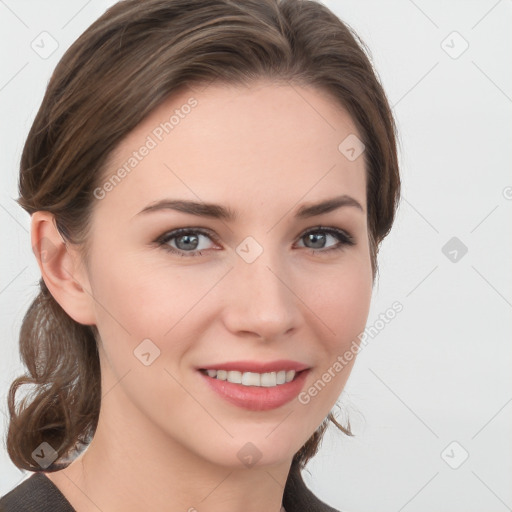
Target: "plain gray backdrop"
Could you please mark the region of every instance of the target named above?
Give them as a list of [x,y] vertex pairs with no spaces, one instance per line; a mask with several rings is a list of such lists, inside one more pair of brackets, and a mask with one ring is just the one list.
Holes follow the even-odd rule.
[[[512,53],[512,2],[508,0],[453,1],[429,0],[338,0],[323,2],[365,40],[394,111],[399,130],[403,196],[395,226],[381,248],[379,259],[380,272],[368,321],[374,332],[358,358],[340,401],[341,421],[349,417],[355,435],[352,439],[330,428],[319,453],[308,467],[305,479],[319,497],[338,509],[356,512],[483,512],[512,510],[512,264],[512,175],[511,171]],[[19,162],[24,141],[42,99],[51,72],[66,49],[114,1],[24,0],[0,0],[1,65],[0,70],[0,234],[0,312],[1,332],[0,385],[0,496],[32,474],[18,470],[8,458],[4,442],[8,422],[6,395],[11,381],[23,372],[18,353],[18,335],[22,317],[36,293],[39,271],[30,247],[29,216],[15,203]],[[404,309],[383,327],[377,320],[397,300]]]

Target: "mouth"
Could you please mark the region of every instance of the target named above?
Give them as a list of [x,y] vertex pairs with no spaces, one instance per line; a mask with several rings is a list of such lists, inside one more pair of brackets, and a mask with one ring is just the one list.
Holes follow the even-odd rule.
[[230,363],[217,365],[222,367],[197,368],[198,373],[209,388],[226,401],[233,405],[247,410],[258,411],[264,411],[280,407],[296,398],[304,386],[305,381],[311,369],[310,367],[288,361],[263,364],[259,363]]
[[294,381],[299,375],[307,370],[296,371],[294,370],[282,370],[262,373],[246,371],[234,370],[199,369],[199,371],[210,378],[231,383],[249,387],[265,387],[269,388],[283,385]]

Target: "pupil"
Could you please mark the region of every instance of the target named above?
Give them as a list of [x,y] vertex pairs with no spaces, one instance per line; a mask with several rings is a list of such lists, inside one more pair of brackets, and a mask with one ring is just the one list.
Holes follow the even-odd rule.
[[[183,235],[179,237],[178,236],[177,243],[178,248],[183,249],[188,249],[197,247],[197,238],[199,238],[195,235]],[[185,240],[185,244],[185,246],[184,247],[180,247],[180,240]],[[192,239],[192,244],[194,245],[192,248],[188,245],[186,245],[187,244],[191,243],[191,239]],[[195,246],[194,244],[194,240],[195,242]]]
[[325,235],[323,234],[316,234],[312,233],[308,235],[309,239],[314,243],[312,244],[318,244],[313,248],[322,248],[323,246],[324,239]]

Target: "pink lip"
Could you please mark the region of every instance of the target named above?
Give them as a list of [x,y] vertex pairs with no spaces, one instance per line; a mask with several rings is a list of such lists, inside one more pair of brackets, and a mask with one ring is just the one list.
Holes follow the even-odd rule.
[[303,388],[305,380],[310,371],[306,369],[297,374],[294,379],[290,382],[272,387],[268,387],[246,386],[212,378],[202,372],[198,372],[200,376],[204,379],[207,385],[224,399],[230,403],[244,409],[255,411],[264,411],[278,408],[296,398]]
[[289,371],[290,370],[294,370],[298,372],[309,368],[309,366],[292,360],[275,360],[277,361],[266,362],[266,363],[254,361],[235,361],[223,363],[213,364],[207,366],[197,367],[197,369],[212,369],[219,370],[249,372],[262,373],[275,372],[283,370]]

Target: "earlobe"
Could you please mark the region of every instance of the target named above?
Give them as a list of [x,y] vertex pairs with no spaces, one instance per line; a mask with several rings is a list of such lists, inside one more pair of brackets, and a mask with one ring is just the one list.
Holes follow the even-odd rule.
[[32,248],[38,262],[42,277],[50,293],[71,318],[77,322],[86,325],[92,325],[96,323],[94,312],[94,300],[91,293],[87,275],[81,263],[80,254],[77,247],[71,245],[64,240],[57,228],[53,214],[45,211],[37,211],[31,215],[31,240]]

